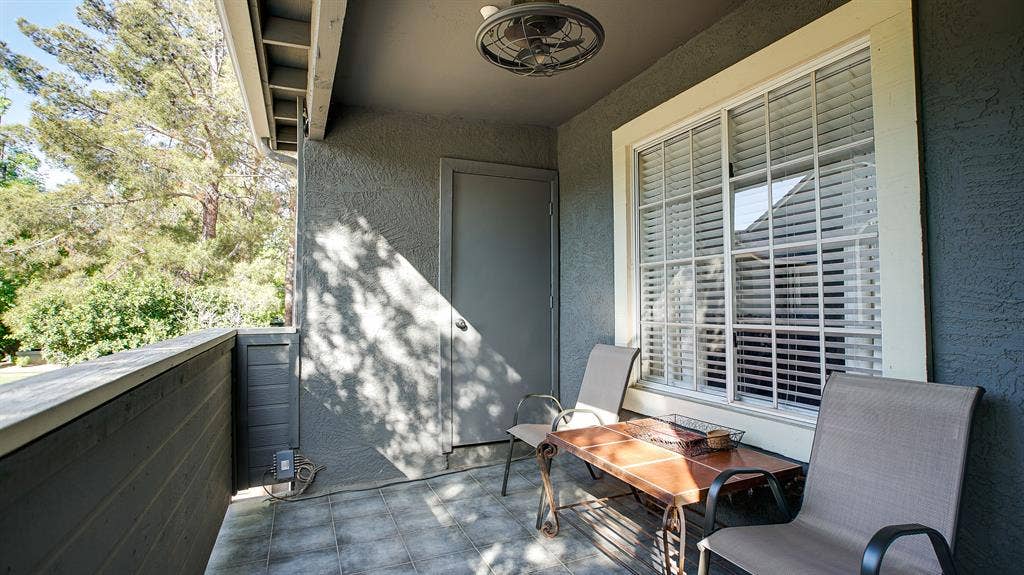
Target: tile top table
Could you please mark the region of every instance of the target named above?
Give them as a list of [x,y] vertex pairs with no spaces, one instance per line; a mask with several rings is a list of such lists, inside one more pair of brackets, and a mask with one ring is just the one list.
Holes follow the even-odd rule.
[[[551,459],[560,451],[576,457],[655,499],[665,507],[662,535],[673,528],[679,531],[678,572],[682,572],[681,563],[685,532],[681,527],[682,507],[700,501],[706,494],[715,478],[723,471],[734,468],[751,467],[767,470],[781,480],[789,479],[801,473],[802,465],[753,450],[740,447],[689,457],[630,435],[628,422],[550,432],[538,449],[546,500],[538,511],[538,528],[551,538],[558,533],[557,507],[549,475]],[[758,474],[735,475],[723,486],[723,490],[742,489],[765,483],[764,477]],[[542,521],[545,502],[549,516]],[[666,561],[666,572],[673,572]],[[665,557],[669,557],[667,540]]]

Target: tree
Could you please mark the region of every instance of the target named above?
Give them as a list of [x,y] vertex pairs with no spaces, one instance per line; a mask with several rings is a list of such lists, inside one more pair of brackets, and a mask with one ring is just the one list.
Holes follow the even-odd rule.
[[[22,184],[0,187],[0,201],[9,216],[0,220],[0,268],[21,278],[16,298],[27,301],[59,284],[68,297],[92,297],[94,286],[121,286],[124,278],[168,283],[184,297],[171,331],[238,321],[266,323],[283,314],[284,268],[288,249],[290,172],[262,155],[250,140],[242,105],[213,3],[200,0],[84,0],[76,12],[79,23],[43,28],[19,19],[18,28],[43,50],[56,57],[61,67],[52,70],[0,43],[0,68],[33,97],[30,125],[7,130],[22,142],[30,141],[52,161],[73,171],[78,181],[49,191],[25,179],[31,162],[21,161],[7,170]],[[3,316],[8,325],[47,326],[38,314],[56,313],[56,306],[33,308],[33,322],[27,321],[30,307],[16,305]],[[100,340],[108,336],[96,330],[91,350],[110,351]],[[21,338],[32,339],[27,328],[17,330]],[[85,356],[65,354],[75,360]]]
[[263,157],[249,140],[241,104],[212,2],[187,2],[183,0],[128,0],[111,4],[101,0],[85,0],[76,13],[85,29],[63,23],[47,30],[21,19],[17,25],[37,46],[59,59],[75,76],[46,69],[32,59],[12,52],[0,42],[0,62],[23,89],[34,95],[32,129],[45,154],[69,166],[81,180],[109,192],[109,202],[170,204],[182,199],[197,212],[201,239],[216,239],[224,204],[229,202],[245,212],[259,202],[279,202],[288,185],[288,174]]

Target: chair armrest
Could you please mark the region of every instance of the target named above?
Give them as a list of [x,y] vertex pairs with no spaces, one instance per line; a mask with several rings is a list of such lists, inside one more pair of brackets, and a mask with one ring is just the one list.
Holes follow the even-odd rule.
[[900,525],[889,525],[878,530],[869,542],[864,552],[860,571],[861,575],[879,575],[882,561],[887,550],[894,541],[903,536],[926,534],[929,538],[944,575],[956,575],[956,570],[953,562],[951,550],[944,536],[935,529],[919,524],[904,524]]
[[541,399],[545,399],[554,402],[560,412],[564,410],[558,399],[551,395],[543,394],[527,394],[521,399],[516,408],[512,425],[512,427],[518,424],[519,415],[521,408],[528,400],[536,398]]
[[711,535],[715,529],[715,519],[719,495],[723,487],[730,478],[736,475],[747,474],[759,474],[765,477],[774,496],[775,502],[785,518],[785,521],[789,521],[791,516],[783,495],[781,486],[777,478],[769,471],[758,468],[733,468],[722,471],[715,479],[710,486],[707,497],[705,509],[705,516],[704,537]]
[[558,424],[559,420],[565,418],[569,415],[577,412],[588,413],[592,415],[597,419],[598,425],[604,425],[597,413],[589,409],[579,408],[569,409],[561,410],[559,414],[554,417],[551,428],[552,431],[557,431]]

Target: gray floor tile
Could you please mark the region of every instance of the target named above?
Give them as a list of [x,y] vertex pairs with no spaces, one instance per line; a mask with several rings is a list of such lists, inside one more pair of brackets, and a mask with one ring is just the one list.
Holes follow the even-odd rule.
[[278,510],[279,512],[282,508],[295,509],[303,507],[323,505],[331,502],[328,494],[318,496],[305,499],[281,501],[278,502]]
[[272,514],[262,513],[251,513],[249,514],[230,516],[225,519],[218,536],[221,539],[238,539],[269,535],[271,530],[273,519]]
[[420,510],[404,512],[394,514],[400,532],[405,533],[417,531],[425,529],[433,529],[450,526],[455,524],[455,520],[449,512],[442,507],[437,507]]
[[421,575],[486,575],[489,571],[489,567],[476,550],[470,550],[414,562],[417,572]]
[[330,524],[332,520],[331,513],[331,506],[327,504],[307,505],[302,505],[295,507],[290,507],[286,504],[282,504],[276,511],[273,525],[275,533],[283,530],[310,527],[320,525]]
[[270,545],[270,535],[249,538],[229,540],[218,540],[212,552],[209,562],[209,566],[214,569],[266,560]]
[[391,511],[396,513],[413,510],[421,510],[426,508],[439,506],[441,503],[440,499],[426,483],[418,482],[399,490],[382,490],[386,502]]
[[205,571],[206,575],[265,575],[267,571],[266,559],[258,562],[232,566],[224,567],[217,569],[213,569],[209,568]]
[[330,547],[334,547],[336,543],[333,530],[330,524],[282,530],[280,532],[275,528],[271,542],[270,560],[273,561],[278,558],[303,552]]
[[268,575],[339,575],[341,571],[338,561],[338,556],[336,547],[332,547],[323,549],[296,554],[275,560],[270,562]]
[[569,526],[563,526],[559,534],[554,538],[548,538],[539,532],[534,535],[545,548],[565,563],[599,554],[599,550],[590,539]]
[[516,460],[511,463],[511,471],[522,473],[528,480],[535,476],[539,481],[539,465],[535,457],[527,457],[527,458]]
[[363,543],[383,538],[398,536],[398,530],[390,514],[377,515],[354,518],[336,518],[334,526],[338,544]]
[[472,522],[485,517],[508,516],[509,512],[501,502],[496,498],[492,496],[485,496],[476,498],[447,502],[446,507],[459,522],[464,523]]
[[[534,490],[536,486],[531,482],[527,480],[521,475],[517,473],[511,473],[508,480],[507,491],[508,494]],[[501,491],[503,478],[500,476],[495,479],[480,480],[485,492],[493,494],[500,495]]]
[[502,541],[525,537],[532,537],[532,533],[519,524],[510,514],[506,516],[486,517],[464,523],[460,521],[466,533],[478,547]]
[[233,502],[229,506],[225,517],[230,518],[245,515],[259,514],[266,516],[272,515],[276,502],[260,497]]
[[331,503],[350,501],[365,498],[371,498],[375,496],[380,496],[380,489],[366,489],[368,490],[353,491],[333,493],[328,496]]
[[374,569],[409,563],[411,560],[401,539],[397,536],[395,536],[362,543],[354,543],[342,545],[339,550],[340,561],[343,573],[359,573]]
[[467,473],[459,473],[450,475],[428,480],[428,484],[443,501],[450,501],[482,497],[486,494],[483,488],[472,476]]
[[500,503],[518,516],[518,512],[524,512],[535,515],[541,495],[541,491],[535,488],[533,491],[511,494],[507,496],[498,498]]
[[518,539],[511,539],[480,548],[480,554],[496,575],[527,573],[545,568],[560,565],[558,559],[548,551],[533,537]]
[[368,497],[331,503],[332,512],[335,518],[351,518],[375,515],[379,515],[387,512],[387,508],[382,497],[378,494],[374,494]]
[[496,464],[498,465],[493,465],[469,470],[468,473],[482,482],[496,477],[500,479],[504,473],[505,464]]
[[580,560],[572,562],[566,564],[566,566],[573,575],[628,575],[628,571],[604,555],[600,554]]
[[405,542],[414,561],[422,560],[451,553],[473,549],[473,544],[457,526],[413,532],[404,535]]
[[377,569],[365,572],[360,575],[417,575],[412,563],[408,563],[408,564]]
[[567,568],[561,565],[546,568],[531,572],[531,575],[569,575],[570,573]]

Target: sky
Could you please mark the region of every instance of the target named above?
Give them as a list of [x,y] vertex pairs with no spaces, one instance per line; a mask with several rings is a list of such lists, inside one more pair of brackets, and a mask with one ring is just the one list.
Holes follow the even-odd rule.
[[[17,20],[23,17],[33,23],[48,27],[60,23],[76,23],[75,10],[79,0],[0,0],[0,39],[8,45],[13,51],[30,56],[50,68],[59,66],[55,58],[35,47],[18,29]],[[28,122],[31,113],[30,109],[31,95],[20,90],[12,82],[8,87],[7,95],[12,101],[11,107],[2,120],[3,124],[23,124]],[[69,172],[45,160],[40,170],[46,189],[51,189],[59,184],[74,180],[74,176]]]

